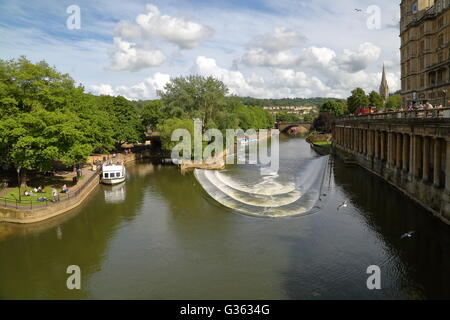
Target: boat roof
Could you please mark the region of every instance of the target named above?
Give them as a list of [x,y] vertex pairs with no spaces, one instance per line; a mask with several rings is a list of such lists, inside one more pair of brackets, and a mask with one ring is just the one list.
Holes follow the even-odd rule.
[[103,166],[102,170],[105,172],[110,171],[121,171],[124,167],[121,165],[106,165],[108,166]]

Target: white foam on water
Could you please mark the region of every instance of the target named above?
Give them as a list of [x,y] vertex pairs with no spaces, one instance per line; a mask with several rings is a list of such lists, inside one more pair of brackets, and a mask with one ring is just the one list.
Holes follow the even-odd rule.
[[245,183],[232,178],[219,171],[215,171],[215,176],[223,183],[228,186],[232,188],[243,192],[258,195],[273,196],[288,193],[296,190],[295,183],[287,183],[283,184],[276,181],[279,175],[267,176],[262,177],[262,181],[251,183]]
[[250,179],[256,179],[253,184],[240,178],[233,177],[225,172],[202,170],[196,169],[194,172],[195,177],[206,192],[217,202],[233,210],[246,214],[259,217],[281,217],[303,215],[313,211],[319,200],[321,192],[321,187],[324,179],[328,161],[328,157],[323,157],[310,160],[308,164],[296,176],[291,178],[296,182],[287,181],[283,182],[281,178],[277,175],[271,176],[262,176],[256,175]]

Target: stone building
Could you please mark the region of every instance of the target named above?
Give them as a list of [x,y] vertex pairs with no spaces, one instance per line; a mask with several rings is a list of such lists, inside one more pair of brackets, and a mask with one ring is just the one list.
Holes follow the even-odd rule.
[[416,102],[428,101],[434,105],[448,106],[448,91],[450,87],[450,49],[449,45],[450,35],[450,0],[403,0],[400,5],[401,9],[400,34],[401,40],[401,72],[402,104],[406,105]]
[[383,66],[382,78],[381,82],[379,92],[380,95],[383,100],[384,103],[386,103],[389,97],[389,89],[386,77],[384,64]]

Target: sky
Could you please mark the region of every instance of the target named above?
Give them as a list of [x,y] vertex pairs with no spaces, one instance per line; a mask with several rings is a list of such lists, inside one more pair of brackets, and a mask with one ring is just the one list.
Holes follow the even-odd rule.
[[[89,92],[96,94],[122,95],[133,100],[156,99],[158,93],[171,78],[193,74],[216,77],[227,85],[230,94],[260,98],[329,97],[346,98],[354,88],[361,87],[368,92],[379,89],[382,67],[385,63],[389,86],[392,92],[400,90],[400,77],[399,0],[338,0],[152,0],[41,0],[37,1],[15,0],[0,0],[0,59],[15,59],[23,55],[35,62],[44,60],[62,72],[68,73]],[[79,16],[70,8],[74,5],[79,8]],[[71,25],[79,20],[79,28],[67,27]]]

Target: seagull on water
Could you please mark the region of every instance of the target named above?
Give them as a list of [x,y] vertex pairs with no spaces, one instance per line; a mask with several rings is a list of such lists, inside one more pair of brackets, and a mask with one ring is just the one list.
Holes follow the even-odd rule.
[[339,205],[337,209],[338,211],[342,208],[346,208],[348,205],[348,200],[346,200],[340,205]]
[[415,232],[416,231],[412,231],[407,233],[406,233],[403,235],[402,235],[401,239],[410,238],[412,238]]

